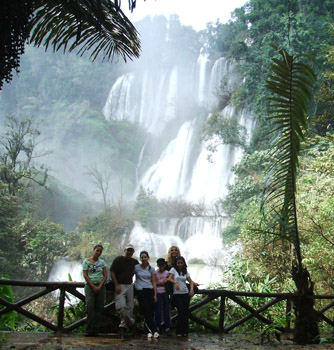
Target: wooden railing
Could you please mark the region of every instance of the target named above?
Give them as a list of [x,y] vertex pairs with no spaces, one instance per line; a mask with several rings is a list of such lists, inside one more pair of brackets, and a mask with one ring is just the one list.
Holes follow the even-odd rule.
[[[276,304],[281,302],[285,302],[285,322],[287,326],[285,328],[281,327],[276,327],[278,331],[285,332],[291,332],[291,324],[290,320],[292,300],[295,295],[291,293],[266,293],[246,292],[242,292],[226,290],[201,290],[197,293],[207,295],[207,297],[201,301],[190,306],[190,312],[194,311],[199,308],[215,299],[220,299],[219,308],[219,318],[218,327],[204,320],[200,319],[191,313],[190,314],[190,319],[205,327],[215,332],[219,332],[226,333],[254,318],[258,319],[261,323],[269,325],[274,322],[260,314]],[[226,325],[225,318],[226,313],[225,310],[227,299],[229,299],[242,308],[248,311],[248,315],[243,317],[229,325]],[[255,309],[239,297],[258,298],[262,299],[267,298],[273,298],[269,302],[256,309]]]
[[[45,289],[21,300],[15,303],[11,303],[0,297],[0,305],[2,305],[6,308],[0,310],[0,316],[13,310],[33,320],[51,330],[55,332],[63,333],[72,331],[73,329],[77,328],[85,323],[86,318],[83,318],[69,325],[64,327],[65,294],[66,292],[71,294],[84,302],[86,297],[76,289],[84,287],[84,283],[80,282],[38,282],[26,281],[8,280],[0,279],[0,285],[5,285],[27,287],[41,287]],[[36,300],[43,296],[55,291],[60,290],[59,297],[57,324],[56,325],[31,312],[24,309],[23,306],[28,304],[34,300]],[[105,305],[104,309],[107,310],[111,308],[113,303]]]
[[[276,326],[275,328],[281,332],[291,332],[291,325],[290,316],[292,308],[293,300],[298,295],[291,293],[265,293],[241,292],[221,289],[215,290],[199,290],[197,294],[206,296],[204,299],[190,305],[190,319],[199,324],[215,332],[227,333],[237,327],[254,318],[267,325],[272,325],[273,321],[260,314],[276,304],[281,302],[285,303],[285,327]],[[31,319],[53,331],[63,333],[71,331],[85,323],[86,318],[82,318],[69,325],[64,326],[65,293],[69,293],[81,300],[85,302],[85,296],[76,289],[84,287],[84,283],[78,282],[37,282],[0,279],[0,285],[5,285],[27,287],[41,287],[45,289],[22,299],[17,302],[11,303],[0,297],[0,303],[3,307],[0,311],[0,316],[13,310]],[[59,308],[57,320],[57,324],[52,323],[31,312],[24,309],[23,306],[34,300],[57,290],[60,290],[59,297]],[[193,314],[194,311],[211,302],[216,299],[219,299],[219,319],[218,326],[211,324],[207,321],[199,318]],[[228,298],[242,308],[248,311],[248,315],[243,317],[229,325],[226,325],[225,318],[226,315],[225,308]],[[334,306],[334,295],[315,295],[314,300],[329,300],[329,303],[316,311],[319,320],[322,320],[334,327],[334,322],[323,314]],[[243,300],[242,297],[253,298],[270,298],[271,300],[257,309],[255,309]],[[114,301],[104,306],[104,311],[107,311],[114,307]],[[171,318],[173,321],[177,319],[177,314]]]

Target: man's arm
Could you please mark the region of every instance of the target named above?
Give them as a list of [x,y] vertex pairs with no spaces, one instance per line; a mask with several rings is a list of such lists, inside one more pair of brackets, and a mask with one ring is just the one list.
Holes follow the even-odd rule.
[[110,276],[112,280],[113,281],[115,286],[115,290],[116,294],[120,294],[121,292],[121,288],[119,284],[115,274],[114,271],[110,271]]

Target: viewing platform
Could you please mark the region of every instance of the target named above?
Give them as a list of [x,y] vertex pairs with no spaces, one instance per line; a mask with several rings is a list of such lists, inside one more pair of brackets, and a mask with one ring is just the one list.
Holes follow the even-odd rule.
[[295,350],[299,349],[308,350],[314,349],[319,350],[334,350],[334,344],[307,345],[303,346],[293,344],[288,335],[282,339],[280,343],[273,340],[264,339],[258,334],[234,334],[190,333],[188,338],[164,337],[149,340],[145,337],[120,338],[117,334],[107,334],[96,337],[86,337],[80,334],[64,334],[24,332],[0,332],[0,350],[14,349],[17,350],[38,350],[98,350],[102,349],[123,350],[152,350],[154,349],[167,350],[175,349],[180,350],[253,350]]
[[[224,289],[198,290],[196,294],[202,297],[190,305],[190,320],[203,327],[207,332],[190,332],[188,337],[180,337],[163,335],[157,339],[148,339],[140,334],[122,337],[116,333],[102,333],[97,337],[86,337],[81,333],[76,333],[78,328],[85,323],[86,317],[74,319],[70,322],[65,323],[64,317],[66,308],[65,301],[67,295],[72,295],[85,302],[85,296],[78,291],[84,284],[80,282],[51,282],[21,281],[0,279],[0,285],[6,285],[26,288],[29,287],[29,295],[15,301],[9,301],[0,297],[0,317],[13,310],[49,330],[45,332],[0,332],[0,350],[9,349],[23,349],[27,350],[40,349],[71,350],[84,349],[143,350],[157,349],[168,350],[211,350],[220,349],[224,350],[241,349],[245,350],[274,349],[278,350],[289,349],[304,349],[334,349],[333,339],[334,333],[321,335],[325,344],[301,346],[293,343],[293,323],[290,316],[294,299],[298,297],[295,293],[262,293],[226,290]],[[59,292],[57,318],[52,321],[30,311],[26,307],[29,303],[58,290]],[[314,295],[314,301],[321,302],[315,309],[319,322],[326,323],[330,328],[334,326],[334,321],[326,313],[334,307],[334,295]],[[215,300],[219,314],[215,323],[196,315],[195,311]],[[244,334],[238,333],[238,327],[255,319],[265,327],[269,327],[272,332],[266,333],[264,328],[262,333],[250,333]],[[284,325],[277,325],[273,323],[270,312],[275,305],[280,305],[281,318],[285,320]],[[234,320],[227,315],[226,305],[232,305],[246,311]],[[105,305],[103,314],[108,314],[114,310],[114,300]],[[259,304],[251,302],[255,298],[263,301]],[[173,323],[178,317],[177,312],[172,318]],[[36,292],[31,291],[36,288]],[[112,332],[107,328],[107,332]]]

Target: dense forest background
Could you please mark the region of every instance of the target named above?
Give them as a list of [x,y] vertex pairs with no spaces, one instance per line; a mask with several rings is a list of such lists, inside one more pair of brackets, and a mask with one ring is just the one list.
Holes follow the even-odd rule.
[[[0,168],[0,275],[6,274],[13,279],[46,280],[54,262],[65,255],[78,260],[90,255],[93,244],[101,241],[105,247],[104,259],[109,263],[118,252],[123,233],[131,230],[134,220],[140,220],[143,226],[152,224],[158,217],[200,215],[204,209],[179,199],[158,200],[150,190],[141,188],[134,201],[127,196],[136,186],[136,164],[145,139],[145,131],[124,121],[107,121],[101,111],[108,95],[109,88],[120,74],[130,69],[132,64],[96,62],[71,54],[54,53],[28,46],[23,57],[19,75],[0,94],[1,141]],[[184,54],[197,57],[205,42],[205,51],[212,60],[223,56],[238,64],[243,83],[236,91],[230,92],[223,83],[219,92],[221,107],[228,103],[252,110],[256,118],[256,126],[249,145],[244,145],[244,157],[234,168],[236,179],[227,196],[217,203],[232,221],[222,234],[222,239],[231,243],[240,242],[242,246],[223,282],[231,289],[279,291],[291,291],[293,287],[290,277],[290,245],[278,238],[258,236],[256,230],[261,219],[259,210],[267,167],[271,160],[267,153],[276,134],[268,132],[274,127],[265,120],[268,110],[266,82],[270,70],[271,58],[278,54],[271,44],[284,48],[291,54],[311,54],[315,59],[314,69],[317,76],[314,98],[308,112],[309,129],[304,143],[297,182],[297,201],[304,261],[315,283],[316,293],[333,293],[334,203],[333,158],[334,154],[333,101],[332,87],[334,56],[333,30],[334,0],[292,0],[284,2],[277,0],[250,0],[243,7],[236,9],[229,23],[209,23],[204,31],[198,32],[181,24],[176,15],[168,20],[163,17],[146,18],[137,24],[138,30],[149,34],[142,36],[142,59],[158,65],[169,57],[180,61]],[[203,129],[206,138],[220,137],[227,142],[243,144],[237,140],[231,140],[226,132],[226,120],[219,118],[219,111],[205,122]],[[82,173],[85,180],[81,184],[69,182],[72,173]],[[145,50],[153,42],[156,50]]]

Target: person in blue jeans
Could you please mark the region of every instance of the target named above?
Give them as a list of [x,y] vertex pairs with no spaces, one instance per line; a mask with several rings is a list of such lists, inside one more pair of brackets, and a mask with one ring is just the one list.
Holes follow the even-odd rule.
[[167,293],[165,285],[167,281],[169,273],[165,259],[161,258],[157,259],[158,270],[156,271],[157,293],[157,301],[155,305],[155,315],[154,322],[156,327],[160,330],[161,326],[162,316],[162,312],[164,321],[165,331],[167,335],[171,335],[170,327],[171,323],[170,314],[170,309],[168,293]]

